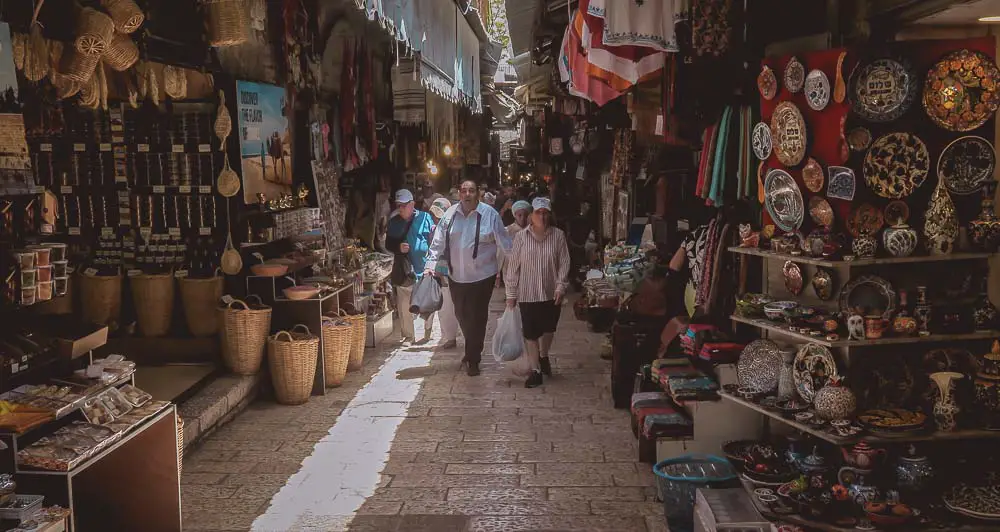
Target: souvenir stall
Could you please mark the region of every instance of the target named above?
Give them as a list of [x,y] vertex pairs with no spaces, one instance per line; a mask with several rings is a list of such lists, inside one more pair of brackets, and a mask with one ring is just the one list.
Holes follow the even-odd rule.
[[[988,296],[989,259],[997,252],[993,142],[998,80],[994,38],[891,43],[876,53],[863,49],[837,49],[764,59],[758,79],[762,119],[751,131],[759,185],[756,196],[766,209],[762,226],[743,226],[725,241],[725,250],[743,270],[761,267],[760,292],[742,294],[730,319],[744,338],[758,337],[736,353],[734,366],[715,367],[719,397],[758,425],[719,448],[728,463],[696,465],[718,473],[702,484],[746,489],[740,503],[749,515],[762,515],[772,521],[817,530],[993,530],[998,517],[996,465],[989,450],[997,433],[998,315]],[[664,490],[684,482],[671,473],[684,459],[658,456],[657,474]],[[672,393],[677,379],[657,377],[674,371],[669,358],[654,364],[650,375]],[[694,325],[684,336],[699,337]]]

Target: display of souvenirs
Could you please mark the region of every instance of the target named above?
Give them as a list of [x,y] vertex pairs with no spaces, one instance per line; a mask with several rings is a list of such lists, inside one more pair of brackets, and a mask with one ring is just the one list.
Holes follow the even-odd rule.
[[805,121],[801,113],[794,103],[786,101],[779,103],[772,115],[770,126],[771,130],[771,138],[774,152],[781,163],[786,166],[794,166],[799,164],[805,156],[807,144],[807,130]]
[[805,207],[801,193],[795,181],[786,171],[779,169],[772,169],[768,174],[764,184],[765,205],[775,224],[784,231],[789,232],[795,231],[801,226],[805,213]]
[[980,52],[965,49],[948,54],[929,70],[925,82],[923,96],[923,104],[928,117],[941,128],[951,131],[970,131],[981,126],[995,114],[1000,104],[1000,96],[997,92],[997,85],[1000,80],[1000,70],[992,59]]
[[890,58],[879,58],[859,66],[852,77],[851,86],[853,109],[856,114],[870,121],[877,122],[889,122],[897,119],[905,113],[916,99],[917,91],[917,78],[904,61]]

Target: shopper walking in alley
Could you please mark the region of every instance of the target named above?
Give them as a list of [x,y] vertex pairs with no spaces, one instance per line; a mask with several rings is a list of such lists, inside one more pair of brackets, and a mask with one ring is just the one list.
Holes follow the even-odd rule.
[[459,324],[465,339],[465,355],[462,362],[470,376],[478,376],[488,318],[489,305],[499,268],[497,246],[507,251],[511,249],[511,241],[497,211],[479,200],[479,190],[475,181],[467,180],[461,183],[459,190],[460,202],[448,209],[435,231],[423,273],[433,273],[438,262],[443,261],[447,264],[450,290]]
[[[514,213],[514,221],[505,227],[513,242],[514,236],[528,226],[531,209],[531,204],[526,201],[520,200],[513,204],[510,210]],[[500,262],[502,272],[505,262],[505,254],[501,247],[498,251],[498,259]],[[497,287],[502,286],[503,276],[501,273],[497,280]]]
[[[396,211],[388,222],[386,244],[387,250],[395,254],[395,260],[408,261],[416,278],[423,272],[432,234],[433,221],[430,214],[416,209],[413,195],[409,190],[401,189],[395,195]],[[409,311],[411,295],[416,279],[411,284],[402,283],[396,284],[397,309],[401,319],[401,332],[404,342],[411,342],[415,341],[414,316]],[[430,340],[433,322],[433,314],[423,320],[423,335],[419,343],[425,343]]]
[[[442,350],[451,349],[457,347],[457,338],[459,327],[451,294],[448,283],[448,269],[446,263],[439,261],[436,267],[436,273],[441,277],[442,285],[442,307],[438,312],[441,328],[441,338],[436,350]],[[448,199],[439,198],[434,200],[429,209],[436,227],[452,204]]]
[[551,376],[551,365],[548,357],[560,315],[561,306],[566,289],[570,265],[570,256],[564,232],[552,226],[551,202],[548,198],[538,197],[533,200],[529,228],[518,233],[513,239],[513,249],[508,255],[504,270],[507,308],[520,307],[527,355],[533,371],[525,383],[525,387],[532,388],[542,384],[542,375]]

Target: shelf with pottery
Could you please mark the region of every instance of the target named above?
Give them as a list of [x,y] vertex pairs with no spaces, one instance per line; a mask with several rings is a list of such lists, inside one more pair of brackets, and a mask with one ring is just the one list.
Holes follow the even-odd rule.
[[931,334],[924,336],[886,336],[876,339],[854,340],[845,339],[829,340],[821,336],[817,337],[789,330],[788,326],[762,318],[748,318],[734,315],[729,318],[735,322],[752,326],[764,330],[780,334],[805,342],[815,343],[827,347],[845,348],[928,343],[989,340],[1000,337],[1000,331],[990,330],[951,334]]
[[986,260],[994,257],[996,253],[978,252],[958,252],[941,255],[912,255],[904,257],[886,257],[858,258],[851,260],[835,260],[808,256],[804,254],[796,255],[756,248],[734,246],[727,248],[729,252],[737,254],[760,257],[772,260],[779,260],[832,268],[845,267],[852,268],[879,265],[886,265],[978,260]]
[[837,435],[808,424],[786,417],[780,413],[750,400],[739,397],[726,391],[720,391],[720,396],[727,400],[757,412],[802,432],[807,433],[834,445],[843,446],[863,441],[883,443],[898,443],[958,440],[981,439],[1000,439],[1000,430],[968,429],[901,434],[897,436],[888,437],[869,434],[860,434],[856,436],[846,437]]

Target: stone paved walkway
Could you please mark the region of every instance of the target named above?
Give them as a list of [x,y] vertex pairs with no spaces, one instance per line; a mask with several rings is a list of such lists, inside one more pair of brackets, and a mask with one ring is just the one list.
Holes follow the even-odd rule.
[[[603,336],[589,332],[566,305],[551,356],[556,376],[537,389],[525,389],[521,380],[486,356],[481,377],[471,378],[458,371],[460,351],[433,353],[425,348],[402,348],[390,342],[368,353],[363,371],[350,374],[343,386],[294,408],[260,400],[185,457],[182,487],[185,530],[324,531],[518,531],[523,530],[666,531],[661,505],[655,501],[654,479],[648,465],[636,462],[637,451],[627,412],[613,410],[609,396],[609,363],[598,358]],[[497,292],[492,308],[491,327],[503,309]]]

